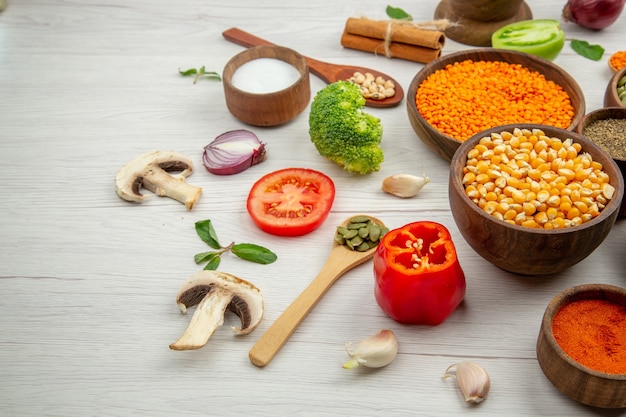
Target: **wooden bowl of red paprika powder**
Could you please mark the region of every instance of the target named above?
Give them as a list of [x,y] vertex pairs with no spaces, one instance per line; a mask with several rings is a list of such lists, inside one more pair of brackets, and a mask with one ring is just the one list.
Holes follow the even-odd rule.
[[560,67],[548,60],[521,52],[488,48],[480,48],[447,54],[427,64],[415,75],[409,87],[406,101],[409,120],[418,137],[436,154],[445,159],[451,160],[456,150],[467,139],[480,131],[500,125],[515,123],[532,123],[549,125],[573,131],[585,113],[585,99],[581,89],[573,77]]
[[626,289],[616,286],[601,284],[587,284],[573,287],[561,292],[549,303],[544,314],[537,342],[537,356],[540,367],[548,380],[567,396],[585,405],[603,408],[626,408]]

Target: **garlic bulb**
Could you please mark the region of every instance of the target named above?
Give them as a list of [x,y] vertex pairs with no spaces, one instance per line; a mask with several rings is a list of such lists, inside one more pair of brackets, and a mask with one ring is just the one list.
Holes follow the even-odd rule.
[[473,362],[460,362],[449,366],[442,377],[443,379],[452,378],[456,378],[460,389],[465,398],[466,402],[479,403],[485,399],[490,389],[490,378],[486,371],[479,365]]
[[387,365],[392,362],[396,355],[398,350],[398,343],[394,333],[390,330],[381,330],[375,335],[364,339],[358,343],[351,349],[352,342],[346,343],[346,350],[351,359],[347,362],[343,364],[343,368],[348,369],[352,369],[361,366],[373,368],[379,368]]
[[403,198],[408,198],[413,197],[419,193],[419,191],[431,180],[426,176],[420,177],[408,174],[398,174],[385,178],[382,183],[382,190],[390,194]]

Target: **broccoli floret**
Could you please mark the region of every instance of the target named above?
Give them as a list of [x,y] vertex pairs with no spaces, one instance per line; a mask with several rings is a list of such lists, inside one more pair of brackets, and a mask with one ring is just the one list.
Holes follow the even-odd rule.
[[383,152],[379,145],[382,138],[382,125],[380,119],[363,111],[365,99],[356,85],[347,81],[339,81],[328,85],[317,93],[312,103],[309,118],[309,132],[311,140],[320,154],[341,166],[348,172],[362,174],[367,174],[379,170],[384,158]]

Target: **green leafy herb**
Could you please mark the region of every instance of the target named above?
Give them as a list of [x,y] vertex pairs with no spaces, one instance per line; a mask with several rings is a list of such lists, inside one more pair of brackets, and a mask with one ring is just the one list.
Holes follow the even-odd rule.
[[208,219],[203,221],[199,221],[195,223],[195,229],[199,237],[213,249],[221,249],[222,247],[218,240],[216,233],[212,225],[211,220]]
[[236,256],[244,260],[261,264],[270,264],[277,260],[277,255],[268,249],[259,245],[248,243],[242,243],[236,244],[233,242],[226,247],[222,247],[219,241],[216,233],[210,220],[203,220],[195,223],[195,230],[199,237],[208,245],[215,250],[196,254],[194,260],[196,264],[207,263],[204,268],[206,270],[216,270],[219,266],[221,262],[221,256],[225,253],[230,251]]
[[198,69],[194,68],[183,70],[179,70],[179,74],[183,76],[194,76],[194,84],[202,77],[211,79],[215,79],[221,82],[221,76],[216,72],[212,71],[208,72],[205,70],[205,66],[203,66]]
[[582,40],[572,39],[570,44],[572,48],[580,55],[584,57],[595,61],[599,61],[602,57],[605,51],[603,47],[599,45],[592,45],[587,42]]
[[237,256],[241,258],[249,261],[258,263],[263,264],[270,264],[274,262],[277,258],[276,254],[265,248],[254,244],[242,243],[244,244],[236,244],[231,247],[231,252]]
[[386,12],[389,17],[393,19],[400,20],[404,20],[411,21],[413,20],[411,15],[405,12],[403,9],[394,7],[388,5],[386,9]]

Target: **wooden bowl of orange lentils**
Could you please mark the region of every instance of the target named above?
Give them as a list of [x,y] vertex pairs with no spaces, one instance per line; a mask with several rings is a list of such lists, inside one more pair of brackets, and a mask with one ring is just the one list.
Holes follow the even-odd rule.
[[585,284],[566,289],[553,298],[545,310],[536,345],[537,357],[540,366],[547,379],[560,391],[572,399],[588,406],[611,409],[626,408],[626,330],[626,289],[606,284]]
[[515,51],[497,50],[490,47],[451,53],[431,62],[422,68],[413,79],[409,87],[406,103],[410,122],[418,137],[435,153],[445,159],[450,160],[459,146],[470,137],[479,132],[496,126],[517,123],[531,123],[548,125],[573,131],[585,112],[585,101],[583,93],[576,81],[565,71],[554,63],[535,56]]
[[482,257],[503,270],[522,275],[542,275],[557,274],[585,259],[602,243],[615,223],[624,192],[624,181],[618,167],[610,155],[592,141],[574,132],[546,125],[516,124],[495,127],[476,134],[462,143],[451,161],[449,184],[449,201],[452,214],[460,232],[471,247]]

